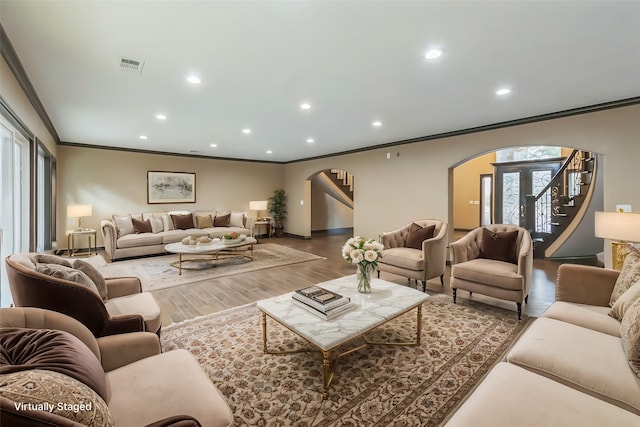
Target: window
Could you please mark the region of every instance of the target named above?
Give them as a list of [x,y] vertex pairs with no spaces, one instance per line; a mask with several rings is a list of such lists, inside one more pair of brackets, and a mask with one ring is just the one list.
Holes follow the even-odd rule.
[[496,163],[518,161],[536,160],[540,159],[555,158],[561,157],[561,147],[539,146],[532,146],[528,147],[520,147],[500,150],[496,151]]

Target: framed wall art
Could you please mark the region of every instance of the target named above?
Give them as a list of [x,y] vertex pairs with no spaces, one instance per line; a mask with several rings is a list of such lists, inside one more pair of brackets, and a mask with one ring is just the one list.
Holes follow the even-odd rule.
[[195,173],[156,171],[147,171],[147,184],[148,204],[175,203],[195,203],[196,195],[196,190]]

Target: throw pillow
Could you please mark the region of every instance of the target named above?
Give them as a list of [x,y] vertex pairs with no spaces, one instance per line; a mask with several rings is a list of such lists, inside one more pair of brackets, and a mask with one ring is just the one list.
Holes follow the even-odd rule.
[[72,377],[90,387],[106,401],[109,397],[109,389],[104,371],[100,362],[94,353],[79,339],[70,333],[58,330],[46,329],[16,328],[4,328],[0,337],[0,375],[35,369],[52,371]]
[[97,287],[89,277],[82,271],[55,264],[48,264],[38,263],[36,266],[36,271],[43,274],[53,277],[74,282],[84,286],[99,294]]
[[626,312],[636,300],[640,299],[640,280],[634,284],[626,291],[619,297],[613,305],[608,314],[621,322]]
[[158,233],[164,231],[164,225],[162,219],[163,218],[154,217],[150,217],[149,220],[151,227],[151,232],[154,233]]
[[139,220],[132,218],[132,223],[134,228],[134,232],[135,234],[146,233],[151,233],[152,229],[151,224],[149,220]]
[[[33,417],[37,417],[38,410],[50,410],[57,415],[86,426],[114,426],[114,422],[105,402],[98,394],[85,384],[71,377],[52,371],[35,369],[5,375],[0,385],[0,395],[18,404],[24,404],[25,415],[34,414],[28,417],[33,421]],[[21,408],[17,407],[16,412]]]
[[227,214],[218,216],[217,213],[215,217],[213,223],[214,227],[229,227],[230,221],[231,213]]
[[178,215],[170,214],[173,223],[174,229],[180,229],[185,230],[194,228],[193,218],[193,214]]
[[86,274],[91,280],[95,285],[101,298],[105,301],[108,297],[108,290],[106,282],[104,278],[100,272],[93,265],[88,262],[79,259],[74,262],[74,268]]
[[211,215],[196,215],[196,224],[197,228],[202,229],[207,228],[211,228],[213,227],[213,223]]
[[431,225],[426,227],[423,227],[413,222],[410,227],[406,242],[404,247],[417,249],[422,251],[422,242],[428,239],[433,238],[435,230],[435,225]]
[[114,221],[118,237],[122,237],[122,236],[134,233],[134,229],[131,215],[113,215],[113,221]]
[[640,250],[632,246],[631,245],[630,251],[626,257],[619,275],[614,286],[611,296],[609,306],[612,307],[620,296],[635,283],[640,279]]
[[229,226],[234,227],[240,228],[244,228],[244,221],[245,213],[243,212],[231,212]]
[[480,249],[480,258],[497,260],[515,264],[517,264],[517,256],[516,251],[518,234],[518,230],[499,232],[492,231],[486,228],[483,228],[482,242]]
[[54,264],[61,265],[67,267],[72,267],[68,260],[59,256],[48,254],[37,254],[33,256],[34,264],[40,263],[49,264]]
[[620,330],[622,343],[626,356],[631,368],[639,378],[640,376],[640,300],[636,300],[626,312],[622,320]]

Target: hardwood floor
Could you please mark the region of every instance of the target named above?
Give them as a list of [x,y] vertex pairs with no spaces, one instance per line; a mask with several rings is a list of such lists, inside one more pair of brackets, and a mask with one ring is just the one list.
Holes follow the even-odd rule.
[[[325,259],[218,278],[156,291],[152,293],[163,310],[163,326],[173,323],[250,303],[324,281],[355,273],[355,267],[349,265],[341,258],[340,249],[351,234],[318,234],[307,240],[286,237],[260,240],[279,244],[325,257]],[[534,264],[533,282],[528,304],[523,307],[523,313],[538,317],[554,300],[557,269],[561,262],[535,259]],[[427,292],[433,294],[441,293],[452,294],[449,285],[449,267],[447,267],[444,288],[437,277],[427,283]],[[474,294],[472,299],[515,311],[516,304],[480,295]],[[415,287],[416,283],[408,282],[406,278],[383,272],[380,278],[396,283]],[[469,298],[468,293],[460,290],[458,298]]]

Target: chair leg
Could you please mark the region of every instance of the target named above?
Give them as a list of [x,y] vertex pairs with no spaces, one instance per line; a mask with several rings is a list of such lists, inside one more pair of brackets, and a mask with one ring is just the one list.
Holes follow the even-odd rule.
[[522,307],[522,303],[515,303],[517,304],[518,320],[521,320]]
[[426,281],[421,281],[422,283],[422,288],[423,292],[426,292]]
[[453,294],[453,301],[455,305],[456,302],[457,292],[457,288],[452,288]]
[[469,296],[471,297],[473,293],[474,292],[469,291]]
[[440,277],[441,285],[443,288],[444,284],[444,275],[443,273]]
[[379,280],[380,276],[380,270],[377,270],[377,277]]
[[526,305],[527,303],[528,305],[528,295],[524,297],[526,298],[524,300]]

